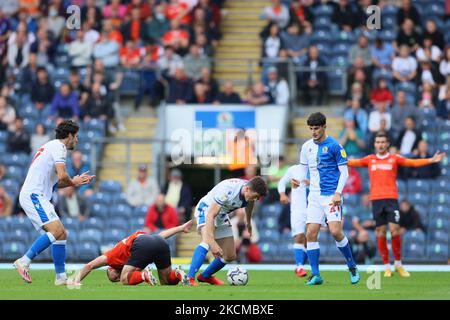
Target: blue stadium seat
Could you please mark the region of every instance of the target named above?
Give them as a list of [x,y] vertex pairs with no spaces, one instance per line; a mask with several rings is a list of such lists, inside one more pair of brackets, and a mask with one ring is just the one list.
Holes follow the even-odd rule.
[[30,160],[31,160],[29,155],[28,154],[20,153],[12,153],[7,156],[2,158],[4,166],[20,166],[25,167],[29,164]]
[[6,143],[7,141],[8,135],[8,131],[0,131],[0,143]]
[[113,217],[107,220],[107,223],[108,229],[115,229],[128,230],[130,226],[130,224],[128,218],[119,217],[115,216],[117,217]]
[[272,217],[268,217],[261,221],[262,225],[263,226],[260,226],[261,229],[265,228],[268,229],[277,230],[278,226],[278,222],[277,218]]
[[271,262],[276,254],[278,250],[278,248],[277,244],[272,243],[268,242],[260,242],[259,245],[263,257],[263,261],[267,262]]
[[399,8],[393,5],[388,5],[384,7],[381,13],[382,17],[389,17],[396,18],[397,13],[398,9]]
[[442,179],[440,178],[438,179],[433,181],[432,186],[432,192],[434,193],[438,193],[443,190],[450,190],[450,180],[446,179]]
[[110,194],[102,192],[95,192],[89,199],[89,201],[92,203],[102,204],[106,205],[110,205],[112,201]]
[[6,169],[6,176],[11,179],[15,180],[20,181],[24,180],[26,173],[25,173],[23,168],[19,166],[8,166]]
[[104,226],[103,219],[96,217],[92,217],[87,219],[80,224],[80,227],[83,229],[96,229],[100,231],[104,229]]
[[406,182],[403,180],[397,180],[397,185],[399,193],[401,192],[402,193],[407,193],[407,182]]
[[333,46],[333,54],[335,55],[339,55],[343,54],[344,55],[348,55],[348,53],[350,49],[351,46],[349,44],[345,43],[338,43]]
[[313,33],[311,37],[311,41],[313,44],[322,43],[330,43],[331,41],[330,32],[328,31],[321,30]]
[[260,237],[260,241],[265,242],[272,242],[274,243],[278,241],[280,237],[278,230],[268,229],[263,229],[265,230],[261,230],[259,235]]
[[416,193],[409,193],[409,199],[412,204],[416,205],[420,205],[427,206],[430,202],[430,198],[429,194],[418,192],[414,192]]
[[405,258],[414,259],[423,259],[425,256],[425,246],[424,244],[412,243],[406,243],[405,248]]
[[110,210],[109,216],[112,217],[119,217],[123,218],[130,219],[132,215],[132,207],[127,204],[117,204],[119,205],[114,205]]
[[449,232],[450,226],[448,214],[446,215],[440,216],[430,217],[429,225],[428,226],[428,231],[431,233],[440,230],[445,232]]
[[9,230],[9,226],[10,224],[7,218],[0,218],[0,233],[7,233]]
[[107,192],[105,193],[113,192],[115,193],[122,192],[122,188],[121,184],[117,181],[109,180],[105,180],[107,181],[102,181],[99,186],[99,191],[102,192]]
[[97,229],[85,229],[81,231],[80,231],[78,235],[78,240],[82,242],[94,242],[98,244],[100,244],[102,240],[102,231],[101,231]]
[[432,1],[429,1],[424,9],[424,17],[427,17],[423,20],[428,20],[430,16],[437,16],[443,18],[445,11],[445,7],[439,2],[429,3]]
[[133,211],[132,215],[134,219],[137,218],[145,218],[148,210],[148,206],[138,206],[133,209]]
[[66,248],[66,262],[73,262],[77,260],[78,256],[76,250],[76,244],[72,245],[67,245]]
[[48,262],[52,261],[52,248],[50,245],[50,247],[41,252],[39,255],[37,255],[33,261],[44,262]]
[[330,17],[328,16],[322,16],[320,17],[315,19],[314,22],[314,26],[313,28],[315,32],[321,31],[325,31],[326,32],[331,30],[331,26],[332,22]]
[[137,94],[137,91],[140,86],[140,76],[138,72],[134,71],[125,71],[123,76],[123,80],[119,89],[120,94],[123,95],[133,95]]
[[342,55],[338,56],[334,56],[331,61],[331,65],[336,66],[344,67],[348,67],[349,65],[348,56]]
[[116,206],[121,205],[125,205],[129,206],[129,204],[127,200],[127,196],[126,193],[122,192],[118,194],[116,194],[113,198],[113,205]]
[[425,244],[426,239],[425,234],[421,231],[407,231],[403,236],[403,241],[408,243]]
[[437,135],[434,132],[430,131],[424,131],[422,135],[423,140],[427,141],[428,143],[429,144],[434,145],[437,139]]
[[450,132],[441,132],[438,137],[439,141],[439,144],[444,143],[449,143],[450,141]]
[[103,233],[102,242],[103,243],[116,243],[127,237],[128,233],[122,229],[111,229],[109,230],[108,230]]
[[281,243],[278,245],[278,249],[277,253],[278,257],[278,260],[283,262],[290,261],[288,262],[293,261],[293,246],[292,242],[288,242],[290,243]]
[[100,252],[98,244],[91,242],[85,242],[76,246],[76,251],[78,258],[78,260],[83,261],[89,261],[94,259],[98,256]]
[[430,214],[430,218],[436,217],[437,216],[444,215],[448,213],[448,208],[444,207],[443,205],[435,204],[431,204],[429,214]]
[[[450,205],[450,192],[437,192],[439,193],[434,193],[432,196],[432,204],[437,205]],[[443,191],[449,191],[447,190],[440,190]]]
[[449,240],[449,234],[446,232],[442,230],[435,230],[434,232],[430,232],[430,243],[433,242],[447,243]]
[[94,217],[100,218],[104,218],[108,216],[109,214],[109,206],[105,204],[96,203],[92,203],[90,209],[90,215]]
[[331,6],[324,4],[320,5],[319,5],[313,8],[313,13],[315,18],[326,17],[331,17],[331,16],[333,13],[333,9]]
[[397,92],[400,90],[407,92],[407,93],[416,94],[417,89],[416,85],[412,82],[398,82],[395,87],[395,91]]
[[411,193],[421,192],[426,193],[430,193],[431,189],[431,183],[429,180],[419,179],[409,179],[407,183],[408,185],[408,192]]
[[68,243],[76,243],[78,240],[79,230],[74,228],[71,226],[69,227],[65,227],[65,229],[67,233],[67,237]]
[[332,94],[336,95],[343,94],[345,91],[346,84],[345,86],[344,81],[344,71],[341,69],[337,69],[328,73],[329,81],[329,92]]
[[380,37],[383,41],[387,42],[391,42],[395,40],[397,36],[396,32],[390,29],[385,29],[381,31],[381,33]]
[[355,194],[352,194],[344,193],[343,197],[343,201],[344,205],[355,207],[359,205],[360,203],[360,199],[359,195]]
[[100,119],[91,119],[90,121],[85,124],[87,130],[91,130],[105,133],[105,121]]
[[35,230],[31,222],[28,218],[20,216],[12,216],[7,219],[7,220],[9,224],[9,230],[13,231],[18,229],[25,230]]
[[447,243],[447,245],[439,243],[435,243],[437,244],[431,244],[427,246],[427,255],[430,260],[435,261],[439,261],[446,262],[448,259],[448,253],[449,247]]
[[145,219],[143,218],[139,218],[137,219],[133,219],[130,224],[129,233],[133,233],[137,231],[138,230],[143,230],[144,226]]
[[273,204],[263,205],[261,209],[261,216],[264,217],[279,217],[283,209],[283,205],[280,203],[275,203]]
[[23,255],[26,251],[26,247],[24,243],[22,242],[7,242],[9,243],[5,243],[1,244],[3,249],[3,253],[2,255],[3,259],[13,261],[17,259]]
[[71,228],[69,229],[78,230],[80,229],[80,221],[77,219],[76,219],[69,217],[63,217],[61,220],[61,221],[66,229]]

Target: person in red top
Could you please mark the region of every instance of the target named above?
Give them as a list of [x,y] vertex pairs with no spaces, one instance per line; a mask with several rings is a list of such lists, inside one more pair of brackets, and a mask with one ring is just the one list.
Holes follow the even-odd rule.
[[180,20],[181,24],[188,25],[190,25],[191,21],[190,9],[191,9],[187,3],[181,0],[171,0],[169,4],[166,7],[165,13],[168,20],[173,20],[175,19]]
[[125,46],[121,48],[119,52],[121,64],[123,66],[126,68],[134,68],[138,67],[141,61],[142,50],[138,47],[137,42],[138,41],[128,40]]
[[189,44],[189,33],[185,30],[180,28],[180,24],[179,20],[175,19],[170,21],[171,28],[169,31],[165,32],[161,40],[162,44],[165,46],[172,46],[176,49],[183,48],[187,48]]
[[371,93],[371,102],[374,104],[378,102],[387,102],[391,106],[393,102],[393,98],[392,94],[387,86],[386,80],[382,78],[381,78],[379,79],[378,79],[376,88],[373,89]]
[[155,263],[161,285],[176,285],[181,281],[183,285],[188,285],[189,282],[184,271],[179,268],[172,270],[171,265],[170,249],[165,239],[181,232],[188,233],[194,221],[190,220],[184,224],[161,232],[158,234],[148,234],[142,231],[138,231],[117,243],[115,247],[88,263],[79,271],[75,274],[74,279],[70,282],[75,286],[80,286],[83,279],[93,270],[105,266],[110,266],[107,270],[107,276],[111,282],[120,282],[125,285],[135,285],[145,282],[150,285],[156,285],[156,279],[147,268],[150,263]]
[[385,267],[384,277],[391,277],[392,273],[389,260],[389,255],[386,237],[387,226],[389,223],[389,228],[392,238],[392,249],[395,260],[395,270],[403,277],[409,277],[409,273],[404,269],[401,263],[401,249],[400,226],[399,227],[400,216],[398,200],[398,191],[396,181],[398,166],[411,167],[419,167],[440,162],[445,157],[445,153],[441,153],[437,152],[432,158],[420,159],[408,159],[398,155],[389,153],[390,142],[388,136],[384,133],[378,133],[375,137],[374,145],[376,154],[372,154],[360,159],[349,159],[348,164],[349,167],[368,167],[370,182],[370,197],[374,219],[376,222],[376,231],[378,248]]
[[146,230],[154,232],[158,229],[168,229],[177,226],[179,222],[178,216],[176,211],[173,207],[166,203],[165,199],[165,195],[161,193],[157,197],[154,204],[149,207],[146,218],[144,223]]
[[132,10],[136,8],[139,9],[140,14],[140,18],[143,20],[147,19],[152,13],[152,11],[150,5],[146,2],[148,1],[138,0],[132,0],[131,3],[128,4],[127,9],[127,14],[129,14],[133,11]]
[[361,192],[362,190],[362,180],[361,176],[357,170],[353,168],[349,168],[349,177],[343,190],[343,193],[350,194],[357,194]]

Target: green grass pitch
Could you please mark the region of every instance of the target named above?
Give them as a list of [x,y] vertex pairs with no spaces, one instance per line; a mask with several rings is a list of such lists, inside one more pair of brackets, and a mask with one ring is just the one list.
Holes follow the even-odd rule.
[[[450,273],[440,272],[423,272],[411,273],[411,278],[401,278],[396,274],[391,279],[384,279],[381,273],[380,289],[369,290],[367,286],[367,280],[372,274],[362,273],[361,283],[352,286],[349,281],[348,273],[343,271],[323,271],[324,285],[312,287],[305,286],[305,278],[297,278],[292,271],[249,271],[249,284],[241,287],[227,286],[214,287],[207,284],[202,284],[198,287],[166,286],[151,287],[144,284],[136,286],[124,286],[118,283],[111,283],[107,280],[105,271],[93,271],[85,281],[81,289],[70,289],[66,287],[55,287],[53,283],[54,279],[54,271],[32,271],[33,283],[28,285],[22,281],[15,270],[0,270],[0,300],[11,299],[79,299],[83,300],[104,299],[186,300],[217,300],[238,300],[257,299],[274,300],[281,299],[286,300],[327,299],[389,299],[450,299]],[[218,277],[225,280],[225,272],[219,272]]]

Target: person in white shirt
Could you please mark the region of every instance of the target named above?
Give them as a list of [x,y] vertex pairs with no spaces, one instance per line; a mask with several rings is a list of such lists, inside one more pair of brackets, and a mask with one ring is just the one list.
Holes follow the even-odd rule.
[[68,53],[72,60],[72,66],[79,67],[85,67],[91,64],[92,60],[93,44],[85,39],[85,32],[81,29],[76,32],[77,37],[75,41],[71,42],[68,47]]
[[55,285],[67,285],[67,276],[65,270],[65,249],[67,234],[64,227],[59,218],[51,201],[53,192],[56,188],[77,187],[89,183],[95,178],[86,172],[71,179],[66,170],[66,160],[67,150],[73,150],[78,142],[78,135],[79,125],[71,120],[64,120],[56,127],[56,138],[43,145],[38,151],[33,158],[26,178],[19,195],[19,203],[35,228],[42,233],[23,256],[14,262],[14,266],[24,281],[28,283],[33,282],[28,272],[31,261],[39,254],[51,245],[56,274]]
[[149,206],[155,202],[157,196],[160,192],[160,189],[155,179],[148,176],[147,167],[146,165],[141,165],[139,168],[138,176],[136,180],[131,181],[127,189],[127,200],[130,205],[135,206],[140,206],[145,205]]
[[387,106],[386,102],[379,102],[375,104],[375,110],[370,113],[368,123],[368,127],[370,132],[376,132],[380,130],[380,122],[383,118],[386,122],[386,130],[390,130],[391,126],[391,115],[387,110]]
[[289,101],[289,88],[287,83],[285,79],[279,79],[278,74],[276,67],[269,67],[268,72],[268,77],[269,81],[268,82],[267,87],[276,105],[287,105]]
[[416,52],[416,57],[419,62],[424,61],[432,61],[437,63],[441,60],[442,52],[435,44],[434,46],[431,38],[424,38],[423,42],[423,46],[419,48]]
[[393,75],[395,79],[401,82],[408,81],[412,81],[415,77],[417,73],[417,69],[418,65],[416,59],[410,55],[410,48],[406,45],[402,45],[400,48],[400,55],[394,58],[392,64]]

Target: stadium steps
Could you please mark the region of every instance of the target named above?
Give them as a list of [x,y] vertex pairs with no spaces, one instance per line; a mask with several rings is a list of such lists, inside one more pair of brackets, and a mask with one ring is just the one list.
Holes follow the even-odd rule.
[[[214,70],[214,77],[221,83],[227,80],[233,81],[235,91],[239,93],[242,97],[248,85],[249,80],[254,81],[259,80],[261,71],[259,64],[259,60],[261,56],[261,42],[259,34],[267,22],[259,18],[264,7],[270,5],[270,1],[264,0],[230,0],[225,3],[223,10],[224,14],[221,24],[222,39],[220,41],[215,53],[216,60]],[[249,71],[253,72],[252,79],[249,79]]]
[[[126,145],[121,143],[110,143],[105,146],[102,162],[102,166],[99,173],[99,182],[106,180],[114,180],[119,181],[122,185],[123,190],[126,190],[127,182],[126,171],[128,158]],[[131,113],[125,122],[126,131],[119,131],[113,135],[117,138],[150,138],[154,137],[158,119],[146,113],[146,111],[139,111],[139,113]],[[129,156],[130,162],[130,178],[134,179],[137,174],[139,165],[144,164],[150,164],[152,161],[152,144],[131,143]],[[149,175],[152,174],[150,165],[149,168]]]

